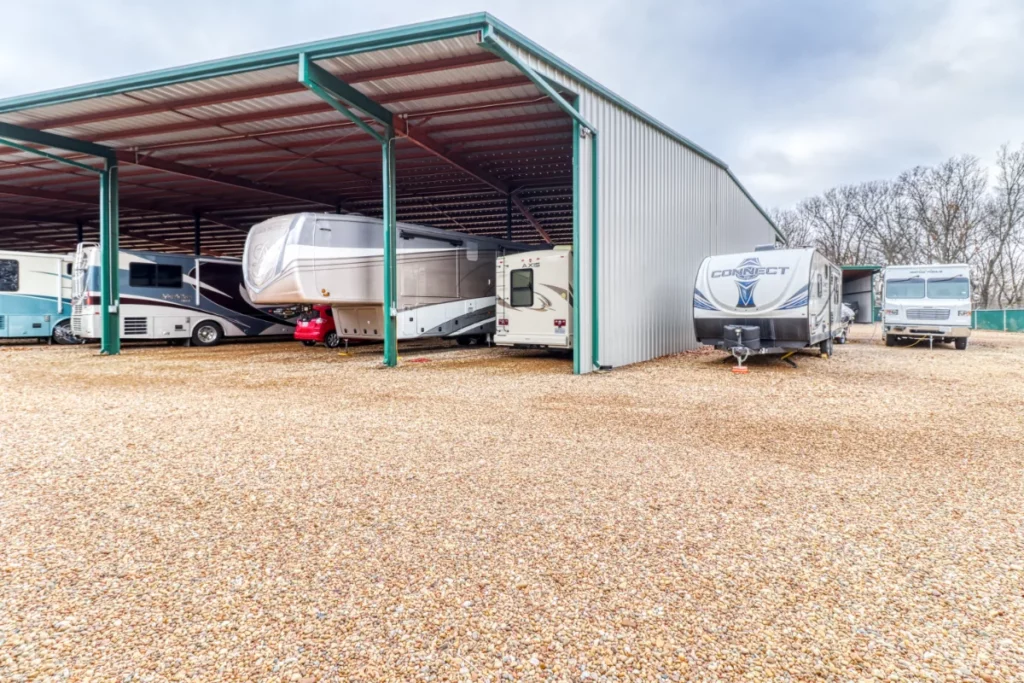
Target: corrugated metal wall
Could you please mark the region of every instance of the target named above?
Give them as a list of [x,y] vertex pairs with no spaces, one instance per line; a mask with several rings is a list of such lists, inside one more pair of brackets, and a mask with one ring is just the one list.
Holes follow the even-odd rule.
[[[535,70],[580,95],[580,112],[598,131],[599,166],[598,179],[599,363],[605,366],[620,366],[698,347],[692,327],[692,292],[697,269],[704,257],[713,254],[745,251],[775,241],[775,230],[725,170],[650,123],[517,46],[515,52]],[[580,224],[576,247],[580,252],[580,290],[575,299],[582,312],[576,338],[580,346],[581,372],[591,372],[590,207],[590,138],[580,139]]]

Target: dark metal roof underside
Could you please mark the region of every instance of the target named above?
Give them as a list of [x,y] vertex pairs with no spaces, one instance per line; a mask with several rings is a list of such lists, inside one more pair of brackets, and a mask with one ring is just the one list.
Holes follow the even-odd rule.
[[[194,214],[201,213],[203,253],[239,256],[248,228],[267,217],[298,211],[352,211],[381,216],[381,146],[299,83],[296,63],[4,112],[0,121],[101,144],[117,150],[120,162],[121,245],[128,248],[191,252]],[[501,187],[513,189],[512,226],[514,240],[541,242],[537,224],[558,243],[572,243],[572,144],[570,119],[513,66],[479,47],[473,33],[427,42],[322,59],[316,63],[404,119],[411,134],[397,139],[398,220],[479,234],[505,236],[509,202]],[[78,222],[83,222],[85,239],[96,239],[98,182],[94,174],[0,145],[0,249],[59,251],[73,249]],[[45,151],[98,166],[98,160],[58,150]]]

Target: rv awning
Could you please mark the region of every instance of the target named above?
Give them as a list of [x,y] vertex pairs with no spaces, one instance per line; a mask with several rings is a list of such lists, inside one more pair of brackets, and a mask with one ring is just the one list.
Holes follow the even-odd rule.
[[[198,219],[204,253],[239,255],[249,226],[268,217],[298,211],[349,211],[381,216],[382,173],[380,144],[299,81],[298,65],[302,55],[395,116],[398,220],[486,235],[507,236],[523,242],[572,242],[572,124],[564,112],[516,67],[479,45],[479,32],[493,17],[474,15],[259,53],[0,101],[0,122],[112,148],[120,165],[121,246],[128,248],[191,252]],[[0,249],[70,250],[79,237],[94,238],[98,219],[96,174],[0,144]],[[98,159],[29,142],[30,147],[99,168]]]

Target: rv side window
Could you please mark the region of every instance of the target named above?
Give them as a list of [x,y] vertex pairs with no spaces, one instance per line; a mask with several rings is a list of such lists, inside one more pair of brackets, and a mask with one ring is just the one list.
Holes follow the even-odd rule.
[[70,276],[71,275],[73,274],[73,264],[69,262],[70,263],[67,263],[65,267],[66,275]]
[[12,259],[0,259],[0,292],[13,292],[18,291],[19,283],[19,261]]
[[532,269],[520,269],[511,271],[511,307],[532,307],[534,298],[533,285],[533,278],[534,274]]
[[182,288],[182,267],[177,265],[141,263],[130,263],[129,268],[129,286],[137,287]]

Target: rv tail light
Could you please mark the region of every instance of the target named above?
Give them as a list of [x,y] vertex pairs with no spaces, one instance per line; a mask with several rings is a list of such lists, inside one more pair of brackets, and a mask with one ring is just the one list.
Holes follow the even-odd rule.
[[499,319],[497,322],[498,325],[507,326],[508,324],[508,319]]
[[557,318],[554,322],[555,327],[565,327],[566,325],[566,320],[558,319]]

